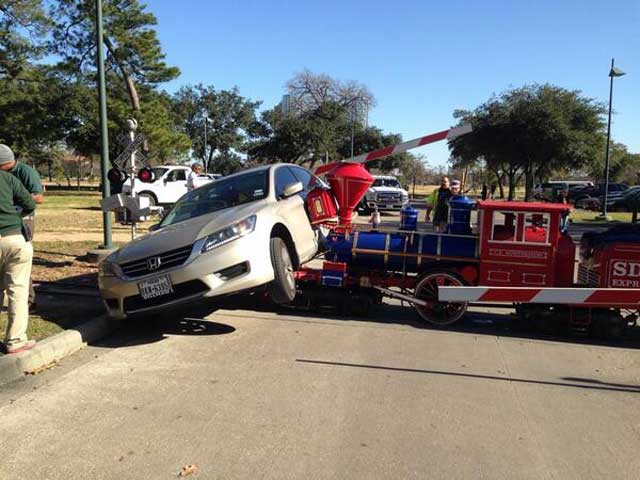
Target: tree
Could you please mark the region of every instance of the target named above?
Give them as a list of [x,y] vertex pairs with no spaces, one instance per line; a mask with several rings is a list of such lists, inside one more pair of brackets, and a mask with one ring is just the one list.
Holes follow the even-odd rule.
[[525,177],[525,200],[531,201],[535,179],[545,178],[558,169],[574,169],[582,167],[591,161],[603,147],[604,124],[601,116],[604,112],[603,105],[581,95],[580,91],[572,91],[548,85],[531,85],[507,91],[483,104],[473,111],[455,112],[460,124],[471,123],[474,129],[473,133],[453,139],[448,144],[456,163],[471,164],[482,158],[499,179],[501,171],[509,180],[509,197],[513,198],[515,187],[521,178]]
[[75,89],[64,82],[50,67],[43,66],[37,67],[23,66],[19,78],[8,78],[0,79],[0,109],[3,113],[0,117],[0,142],[10,145],[21,159],[34,161],[42,158],[42,153],[48,151],[56,144],[63,142],[80,124],[73,106],[75,102]]
[[14,0],[0,3],[0,78],[17,78],[33,59],[39,58],[45,51],[44,38],[51,24],[45,14],[41,0]]
[[[609,172],[611,181],[623,182],[629,184],[636,184],[640,183],[640,153],[630,153],[626,145],[616,142],[611,142],[610,149],[610,168]],[[586,169],[588,174],[593,178],[598,180],[604,182],[605,149],[592,159],[593,160]]]
[[346,141],[346,132],[350,129],[345,108],[332,101],[326,101],[317,108],[297,114],[283,114],[279,107],[263,112],[260,123],[254,130],[254,138],[249,149],[249,154],[252,159],[269,163],[282,162],[309,164],[312,168],[317,162],[330,158],[335,159],[338,155],[338,147]]
[[[164,61],[165,57],[154,29],[158,19],[151,13],[146,11],[146,6],[137,0],[111,0],[104,3],[103,9],[104,29],[104,44],[106,48],[106,63],[108,68],[119,71],[127,90],[132,110],[140,111],[140,96],[138,90],[138,85],[154,86],[177,78],[180,73],[178,68],[169,66]],[[94,68],[95,37],[93,24],[95,17],[95,2],[91,0],[60,0],[57,6],[52,8],[52,15],[56,20],[52,45],[52,50],[63,58],[63,65],[69,72],[90,74]]]
[[[359,127],[355,130],[354,139],[354,156],[358,155],[389,146],[401,143],[403,140],[400,134],[389,133],[385,134],[380,128],[370,126],[366,128]],[[398,169],[402,169],[404,164],[413,161],[414,157],[409,153],[404,152],[382,158],[378,160],[372,161],[367,164],[368,168],[388,172]],[[351,143],[351,133],[347,128],[338,147],[339,158],[345,159],[350,157]]]
[[366,85],[353,81],[341,81],[324,74],[316,74],[306,69],[294,76],[287,84],[287,88],[291,109],[298,114],[316,110],[324,104],[329,102],[334,103],[348,110],[359,104],[367,109],[375,106],[375,98]]
[[[158,24],[155,16],[146,10],[146,6],[137,0],[108,0],[103,3],[104,35],[109,130],[111,134],[110,143],[110,156],[114,159],[121,149],[114,138],[124,131],[125,120],[132,117],[138,120],[140,132],[146,136],[145,149],[150,160],[161,162],[186,155],[191,145],[189,139],[177,130],[171,110],[171,98],[157,90],[161,83],[177,78],[180,73],[178,69],[167,64],[154,27]],[[52,54],[60,59],[56,67],[76,89],[76,107],[80,125],[67,139],[69,145],[83,155],[95,154],[99,145],[98,107],[95,91],[97,76],[95,69],[95,2],[91,0],[61,0],[51,7],[50,13],[55,23],[49,48]]]
[[[194,153],[208,166],[209,170],[225,174],[231,173],[241,167],[242,158],[239,154],[247,151],[247,135],[257,127],[256,111],[261,102],[252,101],[240,95],[237,86],[230,90],[217,90],[212,86],[199,85],[187,86],[180,89],[173,97],[173,111],[177,124],[182,126],[182,131],[191,139]],[[204,138],[205,120],[208,116],[206,149]]]
[[416,184],[421,183],[428,177],[428,171],[422,156],[419,157],[412,155],[404,162],[403,162],[400,168],[401,175],[403,182],[406,186],[412,185],[412,195],[415,195],[415,190]]

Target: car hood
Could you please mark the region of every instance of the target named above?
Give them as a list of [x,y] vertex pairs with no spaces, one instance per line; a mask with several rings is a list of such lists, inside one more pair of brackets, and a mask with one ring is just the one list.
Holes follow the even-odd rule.
[[405,190],[395,187],[386,187],[383,186],[379,187],[370,187],[369,191],[373,192],[378,193],[403,193],[406,191]]
[[171,225],[138,238],[119,249],[114,256],[110,259],[118,263],[123,263],[160,254],[167,251],[176,249],[194,244],[199,239],[224,228],[257,213],[267,205],[266,199],[236,207],[232,207]]

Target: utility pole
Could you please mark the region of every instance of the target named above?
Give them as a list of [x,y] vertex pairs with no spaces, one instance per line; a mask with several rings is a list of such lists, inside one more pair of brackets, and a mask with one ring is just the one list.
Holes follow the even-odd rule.
[[609,73],[610,81],[610,89],[608,113],[607,136],[605,158],[605,170],[604,175],[605,179],[604,192],[604,198],[602,207],[601,218],[607,219],[607,204],[608,198],[609,178],[610,162],[609,158],[610,154],[610,144],[611,122],[612,107],[613,85],[613,81],[615,77],[619,77],[624,75],[626,73],[614,66],[614,57],[611,60],[611,68]]
[[207,146],[207,127],[208,121],[209,119],[207,114],[205,114],[204,121],[204,164],[205,174],[209,173],[208,172],[208,165]]
[[[110,196],[110,183],[107,174],[109,167],[109,156],[108,133],[106,98],[106,87],[104,66],[103,35],[102,0],[96,0],[96,32],[97,54],[96,59],[98,78],[99,110],[100,114],[101,165],[102,197],[104,199]],[[107,249],[112,248],[112,220],[110,212],[103,212],[103,244],[100,248]]]

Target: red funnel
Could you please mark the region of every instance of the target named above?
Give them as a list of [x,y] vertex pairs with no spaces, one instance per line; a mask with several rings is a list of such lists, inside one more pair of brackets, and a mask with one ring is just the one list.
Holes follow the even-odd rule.
[[353,211],[364,196],[369,187],[373,184],[374,179],[364,167],[361,163],[354,163],[341,162],[326,175],[326,177],[339,206],[339,222],[342,226],[350,224],[353,215]]

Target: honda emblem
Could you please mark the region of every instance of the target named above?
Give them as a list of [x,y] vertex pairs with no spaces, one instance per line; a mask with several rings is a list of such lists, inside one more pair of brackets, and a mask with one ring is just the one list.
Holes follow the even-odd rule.
[[161,261],[160,257],[154,257],[147,260],[147,264],[148,270],[153,271],[159,269],[161,265]]

